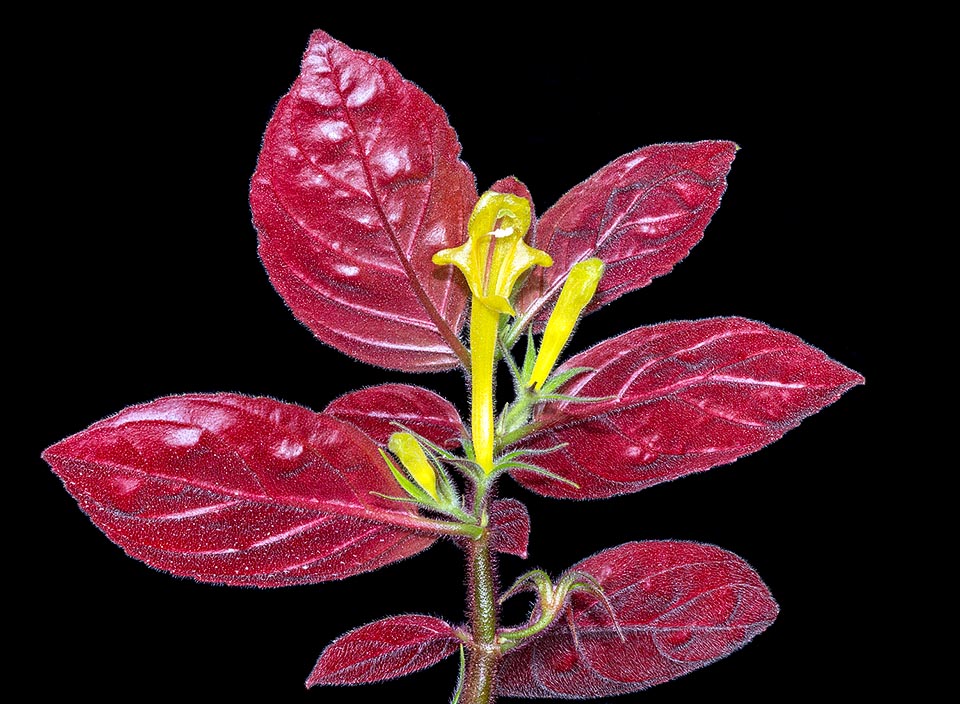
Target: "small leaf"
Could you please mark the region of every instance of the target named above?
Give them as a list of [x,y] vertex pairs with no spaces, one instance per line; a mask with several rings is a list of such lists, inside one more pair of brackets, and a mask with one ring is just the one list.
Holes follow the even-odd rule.
[[568,360],[564,367],[593,367],[564,385],[562,394],[583,397],[614,397],[592,403],[549,402],[538,407],[533,420],[538,429],[512,446],[517,449],[541,449],[565,443],[563,450],[542,455],[536,464],[578,485],[578,489],[531,472],[515,471],[511,473],[525,487],[546,496],[572,498],[600,498],[632,492],[733,461],[776,440],[807,417],[838,399],[844,392],[864,379],[791,334],[740,317],[674,322],[637,329],[605,341]]
[[574,264],[593,257],[601,259],[606,269],[585,315],[622,295],[649,284],[653,278],[669,272],[701,238],[726,188],[726,177],[736,153],[735,143],[723,141],[651,145],[620,157],[564,195],[540,217],[533,245],[550,253],[554,266],[533,270],[517,301],[518,331],[532,321],[535,331],[543,331],[552,307],[547,304],[558,296],[563,283]]
[[508,498],[493,500],[490,509],[490,524],[491,536],[490,543],[491,549],[497,552],[515,555],[526,559],[530,529],[530,517],[525,505],[516,499]]
[[455,407],[447,400],[433,392],[421,387],[402,384],[385,384],[366,388],[344,394],[329,404],[324,413],[356,426],[378,444],[386,445],[391,435],[398,431],[397,423],[422,436],[441,447],[453,447],[457,445],[464,432],[461,420]]
[[330,416],[271,399],[225,394],[166,397],[122,411],[48,448],[43,456],[92,521],[131,556],[161,570],[205,582],[270,587],[321,582],[372,570],[422,551],[436,540],[433,524],[409,505],[376,496],[404,496],[372,441],[353,426]]
[[541,634],[506,655],[498,672],[497,689],[501,696],[537,698],[590,698],[635,692],[675,678],[732,653],[768,627],[777,616],[778,607],[761,579],[739,556],[710,545],[674,541],[652,541],[625,544],[594,555],[571,568],[567,574],[584,573],[594,578],[618,618],[614,622],[601,598],[583,591],[571,595],[569,623],[560,618]]
[[272,283],[297,318],[322,341],[355,358],[378,366],[409,371],[445,370],[467,361],[466,352],[457,336],[464,323],[466,289],[450,267],[438,268],[430,260],[435,251],[460,244],[465,236],[467,218],[477,198],[472,172],[459,158],[460,146],[443,110],[417,86],[403,79],[389,62],[351,49],[319,30],[311,36],[297,81],[279,103],[266,131],[250,194],[254,222],[259,234],[259,253]]
[[451,625],[440,619],[423,615],[404,615],[383,619],[363,626],[342,636],[325,648],[306,682],[307,687],[318,685],[343,685],[369,683],[400,677],[436,664],[455,652],[460,643]]

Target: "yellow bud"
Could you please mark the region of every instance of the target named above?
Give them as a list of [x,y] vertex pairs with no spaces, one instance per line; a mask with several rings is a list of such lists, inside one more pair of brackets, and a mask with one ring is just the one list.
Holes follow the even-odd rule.
[[401,432],[392,434],[388,444],[390,451],[398,458],[415,482],[437,501],[439,501],[437,490],[437,478],[435,470],[416,438],[409,433]]
[[551,372],[576,323],[585,307],[593,297],[605,267],[600,259],[592,258],[574,265],[571,270],[564,284],[557,302],[548,321],[531,377],[529,385],[536,385],[536,390],[540,390]]

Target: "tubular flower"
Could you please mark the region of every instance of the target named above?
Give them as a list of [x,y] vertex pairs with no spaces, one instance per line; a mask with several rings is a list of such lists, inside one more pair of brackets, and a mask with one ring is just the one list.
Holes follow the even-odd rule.
[[512,194],[488,191],[481,196],[471,214],[468,224],[469,239],[459,247],[439,251],[432,257],[436,265],[454,264],[463,272],[475,300],[500,313],[511,315],[516,314],[508,299],[519,276],[534,265],[550,266],[553,259],[543,251],[531,247],[523,240],[531,223],[531,208],[528,200]]
[[437,490],[437,476],[434,468],[416,438],[409,433],[402,432],[391,435],[388,445],[391,452],[395,455],[417,484],[423,489],[435,500],[439,501],[439,496]]
[[595,257],[578,263],[571,269],[547,324],[539,351],[529,383],[536,386],[536,390],[540,390],[553,368],[573,329],[583,310],[593,297],[604,270],[603,262]]
[[532,222],[531,208],[528,199],[511,194],[488,191],[481,196],[471,214],[468,224],[468,240],[461,246],[436,252],[432,261],[438,265],[454,264],[464,274],[472,294],[470,333],[472,396],[472,432],[475,460],[487,474],[493,471],[494,424],[493,415],[493,369],[500,314],[516,315],[509,299],[514,285],[521,275],[534,265],[551,266],[553,260],[544,252],[528,246],[523,239]]

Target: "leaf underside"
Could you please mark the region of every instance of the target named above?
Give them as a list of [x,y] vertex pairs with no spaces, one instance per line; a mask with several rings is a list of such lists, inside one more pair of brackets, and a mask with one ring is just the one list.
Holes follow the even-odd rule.
[[614,160],[561,197],[538,221],[534,245],[552,255],[554,266],[534,268],[516,303],[520,321],[532,321],[535,332],[542,332],[567,274],[574,265],[594,256],[604,261],[605,271],[585,315],[622,295],[649,284],[652,279],[669,272],[699,242],[726,189],[726,177],[738,148],[730,141],[703,141],[694,143],[670,143],[644,147]]
[[272,399],[226,394],[171,396],[128,408],[46,449],[44,458],[94,523],[128,554],[156,568],[204,582],[270,587],[323,582],[369,571],[420,552],[437,538],[410,505],[378,498],[374,493],[401,497],[402,491],[379,456],[376,445],[358,429],[333,417]]
[[306,682],[307,687],[318,685],[344,685],[370,683],[403,676],[436,664],[456,651],[460,642],[456,637],[452,626],[444,621],[426,615],[404,615],[386,618],[363,626],[342,636],[325,648]]
[[774,441],[810,415],[837,400],[847,390],[864,379],[791,334],[743,318],[718,318],[695,321],[680,321],[639,328],[603,342],[568,360],[557,372],[574,367],[590,367],[559,389],[565,395],[611,399],[588,403],[554,402],[543,404],[534,419],[539,428],[513,447],[537,450],[565,445],[560,449],[537,457],[537,464],[577,485],[559,482],[541,474],[518,470],[511,474],[526,488],[547,496],[569,498],[601,498],[638,491],[653,485],[734,461]]
[[535,698],[590,698],[635,692],[675,678],[732,653],[768,627],[777,616],[778,607],[761,579],[740,557],[719,548],[696,543],[669,541],[627,543],[601,552],[573,566],[570,571],[589,573],[598,581],[616,616],[616,626],[604,604],[591,594],[579,592],[571,596],[569,619],[561,618],[529,643],[507,653],[498,672],[497,688],[499,695]]

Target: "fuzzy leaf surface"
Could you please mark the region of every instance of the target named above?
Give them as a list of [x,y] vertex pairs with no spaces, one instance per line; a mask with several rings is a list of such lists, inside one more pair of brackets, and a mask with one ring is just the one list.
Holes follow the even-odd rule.
[[718,318],[695,321],[680,321],[639,328],[603,342],[569,359],[559,370],[580,366],[594,369],[571,378],[560,390],[563,394],[584,397],[614,397],[610,400],[589,403],[553,402],[542,404],[534,419],[540,428],[514,446],[541,450],[567,443],[562,449],[536,457],[538,465],[577,484],[578,488],[524,470],[512,473],[523,486],[546,496],[569,498],[600,498],[639,491],[652,485],[733,461],[774,441],[805,418],[837,400],[849,388],[864,381],[862,377],[791,334],[743,318]]
[[156,568],[203,582],[270,587],[321,582],[372,570],[422,551],[436,539],[429,524],[407,504],[384,499],[371,494],[403,495],[371,440],[356,428],[333,417],[272,399],[223,394],[171,396],[128,408],[46,449],[44,458],[94,523],[128,554]]
[[272,283],[297,318],[324,342],[353,357],[378,366],[408,371],[444,370],[457,365],[458,334],[463,326],[467,292],[450,267],[436,267],[430,260],[435,251],[460,244],[465,237],[467,218],[477,198],[473,175],[459,158],[460,146],[442,108],[415,85],[403,79],[390,63],[346,46],[318,30],[311,36],[296,83],[280,101],[268,126],[251,186],[250,201],[259,238],[259,253]]
[[416,386],[401,384],[386,384],[366,388],[344,394],[330,403],[323,413],[355,425],[379,445],[386,445],[391,435],[401,429],[393,423],[399,423],[440,446],[449,448],[458,445],[464,432],[458,412],[450,402],[430,390]]
[[538,637],[506,654],[499,671],[497,687],[500,695],[535,698],[590,698],[635,692],[675,678],[732,653],[768,627],[776,618],[779,608],[759,576],[738,556],[713,546],[678,541],[651,541],[626,544],[600,552],[570,569],[590,574],[599,582],[617,618],[619,633],[605,607],[592,595],[581,592],[572,594],[568,619],[560,618]]
[[404,615],[383,619],[363,626],[342,636],[325,648],[306,682],[307,687],[318,685],[343,685],[369,683],[400,677],[436,664],[456,651],[460,643],[451,625],[440,619],[423,615]]
[[490,509],[491,549],[497,552],[515,555],[526,559],[529,540],[530,528],[530,517],[525,505],[516,499],[508,498],[494,500],[491,504]]
[[726,177],[736,153],[736,144],[726,141],[704,141],[693,143],[671,143],[645,147],[620,157],[562,196],[538,221],[534,246],[548,252],[555,262],[551,268],[534,268],[515,305],[522,321],[532,321],[536,332],[543,329],[569,270],[578,263],[594,256],[604,261],[605,271],[594,297],[583,313],[587,314],[626,293],[648,285],[653,278],[669,272],[699,242],[726,189]]

